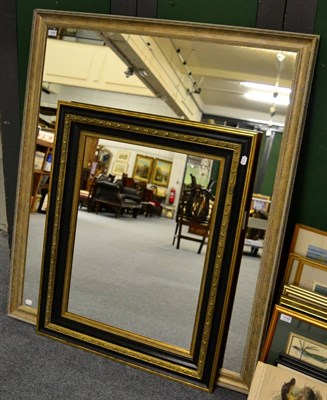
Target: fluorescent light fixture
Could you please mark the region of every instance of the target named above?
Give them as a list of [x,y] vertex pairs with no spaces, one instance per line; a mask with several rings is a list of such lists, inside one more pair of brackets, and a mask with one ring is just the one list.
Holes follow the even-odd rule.
[[279,93],[277,97],[273,97],[273,93],[265,92],[253,91],[251,91],[244,94],[244,97],[250,100],[271,104],[283,105],[285,106],[289,105],[289,96],[285,95],[280,95]]
[[138,71],[140,76],[144,77],[144,78],[148,77],[148,75],[147,71],[143,69],[139,69]]
[[276,89],[276,86],[272,85],[263,84],[252,82],[241,82],[240,85],[251,89],[261,90],[264,91],[274,93],[276,90],[277,89],[278,93],[285,94],[289,94],[291,93],[291,89],[290,88],[280,87],[278,86]]

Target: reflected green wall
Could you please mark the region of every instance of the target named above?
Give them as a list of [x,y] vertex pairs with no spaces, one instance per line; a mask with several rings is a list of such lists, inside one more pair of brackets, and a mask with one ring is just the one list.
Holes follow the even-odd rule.
[[[327,127],[327,26],[326,22],[327,8],[327,1],[319,0],[314,33],[321,35],[321,39],[316,70],[305,129],[302,148],[289,218],[288,231],[292,231],[296,222],[322,229],[327,231]],[[162,19],[187,20],[197,22],[205,22],[238,26],[255,27],[256,22],[257,8],[260,0],[203,0],[199,1],[191,0],[158,0],[158,17]],[[56,0],[17,0],[18,47],[19,67],[20,93],[21,103],[24,96],[32,12],[33,8],[58,9],[76,11],[107,13],[110,8],[110,0],[78,0],[72,1]]]
[[[269,156],[269,161],[266,167],[266,170],[264,175],[264,179],[261,186],[261,190],[255,192],[265,195],[272,196],[275,177],[281,142],[282,134],[276,132],[274,137]],[[261,158],[262,158],[267,139],[265,135],[263,135],[260,151],[259,155],[258,168],[264,168]]]

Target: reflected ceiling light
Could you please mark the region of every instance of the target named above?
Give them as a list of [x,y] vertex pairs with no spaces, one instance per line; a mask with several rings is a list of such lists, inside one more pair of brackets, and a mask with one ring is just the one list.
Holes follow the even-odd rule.
[[277,94],[279,95],[275,96],[274,95],[274,94],[270,92],[251,91],[244,94],[244,97],[250,100],[266,103],[273,104],[282,105],[286,106],[289,105],[289,96]]
[[192,87],[191,89],[187,88],[186,91],[188,95],[196,94],[200,94],[201,92],[201,88],[199,87],[203,81],[204,77],[202,77],[199,84],[194,80],[192,73],[189,69],[187,65],[187,62],[183,57],[181,53],[181,49],[175,49],[178,56],[187,73],[187,75],[191,81],[192,83]]
[[[252,82],[241,82],[240,85],[251,89],[255,89],[273,93],[276,89],[276,87],[275,85],[271,85],[263,84]],[[278,93],[289,94],[291,93],[291,89],[289,88],[282,87],[278,87]]]

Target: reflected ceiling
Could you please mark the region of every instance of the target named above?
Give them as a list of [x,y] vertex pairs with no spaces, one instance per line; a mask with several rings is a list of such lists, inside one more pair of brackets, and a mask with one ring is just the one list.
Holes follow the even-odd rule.
[[[180,107],[181,103],[190,104],[189,96],[200,114],[225,117],[258,122],[253,128],[264,129],[263,125],[273,124],[275,130],[282,129],[288,105],[279,105],[277,99],[281,97],[280,88],[291,88],[295,62],[295,53],[278,51],[253,47],[235,46],[206,42],[199,42],[187,40],[93,32],[82,30],[73,30],[57,33],[61,39],[94,45],[107,46],[119,57],[119,62],[123,61],[121,76],[124,80],[124,85],[134,84],[136,77],[158,97],[164,100],[182,118],[190,118],[185,109]],[[245,92],[256,91],[267,93],[266,89],[255,89],[244,86],[243,82],[252,82],[271,86],[270,91],[271,103],[249,100],[244,97]],[[166,91],[168,81],[171,81],[172,90]],[[271,108],[275,105],[272,118]],[[179,102],[175,93],[179,94]],[[157,67],[151,68],[155,63]]]

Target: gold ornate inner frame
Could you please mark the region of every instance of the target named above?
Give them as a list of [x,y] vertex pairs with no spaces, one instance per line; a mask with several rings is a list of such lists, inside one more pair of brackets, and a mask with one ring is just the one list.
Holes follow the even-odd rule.
[[221,368],[218,375],[218,383],[234,389],[246,392],[250,384],[258,358],[264,333],[267,325],[267,313],[270,308],[284,235],[303,130],[313,71],[319,38],[317,36],[243,28],[123,17],[50,11],[35,10],[27,84],[21,148],[20,170],[18,186],[17,208],[14,237],[12,249],[12,269],[9,308],[9,316],[35,324],[36,320],[36,309],[23,303],[23,298],[26,251],[29,220],[29,209],[35,145],[36,140],[45,53],[48,29],[52,27],[94,30],[136,34],[151,34],[159,36],[201,41],[205,43],[225,43],[231,46],[250,46],[262,49],[272,49],[296,52],[296,63],[293,77],[291,103],[288,108],[276,175],[268,225],[265,238],[269,246],[264,247],[255,293],[247,339],[241,371],[237,372]]
[[[37,329],[38,333],[135,365],[202,389],[211,391],[216,381],[217,365],[221,360],[225,327],[230,311],[232,289],[240,262],[240,238],[244,236],[244,218],[249,207],[249,191],[253,182],[253,169],[257,160],[261,134],[257,132],[197,123],[86,105],[60,102],[58,106],[58,118],[55,153],[47,218]],[[182,348],[112,326],[109,320],[106,324],[69,312],[70,283],[74,247],[80,183],[86,136],[93,136],[128,143],[210,158],[220,162],[215,198],[210,225],[210,234],[203,272],[190,350]],[[113,258],[107,262],[118,263]],[[96,247],[91,250],[97,254]]]

